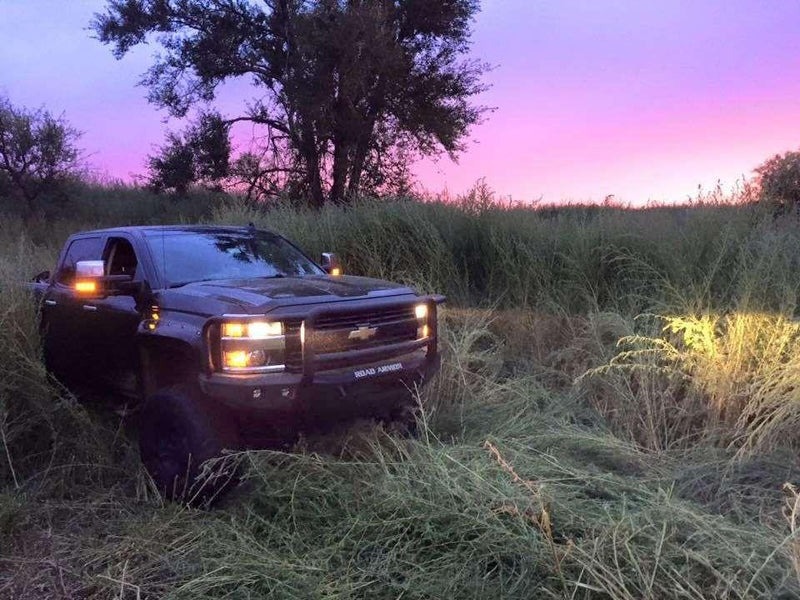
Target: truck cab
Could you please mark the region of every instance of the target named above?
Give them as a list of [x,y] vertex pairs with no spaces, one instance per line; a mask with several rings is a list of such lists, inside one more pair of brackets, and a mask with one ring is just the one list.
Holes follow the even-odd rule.
[[269,447],[305,429],[323,429],[334,422],[371,416],[388,420],[409,418],[414,391],[427,382],[439,366],[437,311],[444,297],[420,295],[409,287],[385,281],[344,275],[335,254],[324,254],[319,265],[282,236],[252,227],[174,226],[169,227],[130,227],[84,232],[71,236],[62,250],[56,271],[38,275],[32,286],[41,306],[45,355],[48,366],[64,383],[81,382],[105,389],[139,404],[139,441],[142,458],[156,485],[168,498],[206,498],[219,487],[199,480],[200,465],[228,449]]

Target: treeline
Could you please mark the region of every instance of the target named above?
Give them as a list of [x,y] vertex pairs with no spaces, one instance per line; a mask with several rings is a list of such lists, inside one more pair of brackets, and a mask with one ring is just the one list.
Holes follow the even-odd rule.
[[[96,178],[80,145],[81,132],[62,115],[58,117],[45,108],[31,109],[12,105],[8,99],[0,97],[0,212],[22,216],[27,219],[71,215],[90,204],[94,213],[131,214],[139,220],[174,210],[177,205],[190,219],[206,213],[213,196],[236,197],[246,204],[263,208],[278,205],[320,209],[323,205],[310,201],[306,190],[293,185],[273,186],[270,193],[254,193],[258,183],[231,176],[230,140],[221,132],[222,122],[212,120],[192,125],[183,136],[172,136],[172,141],[157,155],[148,158],[149,172],[134,184]],[[800,151],[773,156],[755,170],[755,177],[729,195],[717,189],[682,203],[755,203],[769,206],[776,217],[792,210],[800,201],[800,155]],[[415,192],[410,180],[396,188],[363,188],[374,193],[360,193],[348,196],[347,202],[330,202],[337,205],[350,205],[366,198],[390,200],[431,200],[469,204],[473,211],[476,207],[531,208],[543,213],[556,214],[566,209],[558,203],[548,205],[502,202],[483,179],[478,179],[474,187],[462,196],[432,195]],[[601,206],[608,207],[627,207],[609,195]],[[586,210],[592,211],[598,208],[578,203]],[[122,206],[125,202],[138,203],[129,207]],[[574,209],[577,205],[569,203],[565,208]]]

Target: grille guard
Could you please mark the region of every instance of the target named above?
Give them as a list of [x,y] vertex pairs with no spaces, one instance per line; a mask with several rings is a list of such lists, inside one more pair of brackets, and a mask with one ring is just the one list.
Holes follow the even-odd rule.
[[314,324],[322,316],[353,313],[353,307],[346,304],[339,306],[321,306],[309,312],[305,318],[305,342],[302,346],[302,383],[311,383],[317,370],[325,370],[326,364],[337,363],[345,363],[341,366],[355,366],[359,364],[368,364],[392,357],[409,353],[422,348],[427,348],[426,356],[430,359],[436,358],[438,348],[438,316],[437,306],[445,301],[444,296],[431,296],[401,299],[380,304],[380,309],[394,309],[411,307],[421,304],[428,305],[428,324],[432,333],[427,339],[408,341],[370,348],[352,350],[318,355],[313,346]]
[[[238,318],[269,317],[274,316],[275,320],[302,319],[305,327],[305,343],[301,343],[302,351],[302,370],[301,383],[312,383],[317,372],[336,367],[328,365],[341,363],[340,367],[364,365],[403,355],[426,347],[426,357],[430,362],[438,358],[438,305],[445,302],[445,297],[440,295],[430,295],[422,297],[384,298],[359,302],[344,302],[319,306],[310,310],[292,311],[292,307],[264,315],[235,315]],[[424,340],[413,340],[376,347],[350,350],[326,354],[317,354],[313,346],[314,324],[320,317],[351,313],[359,309],[400,309],[414,306],[425,303],[428,307],[428,319],[431,335]],[[234,315],[225,315],[209,319],[203,327],[203,336],[206,342],[207,358],[207,370],[209,374],[216,372],[213,340],[210,334],[213,325],[218,325]]]

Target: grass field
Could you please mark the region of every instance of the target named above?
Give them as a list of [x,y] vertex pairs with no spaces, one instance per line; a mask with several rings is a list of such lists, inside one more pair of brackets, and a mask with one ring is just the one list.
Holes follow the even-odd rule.
[[[265,211],[206,194],[173,204],[123,187],[111,189],[88,188],[74,203],[49,219],[26,223],[7,217],[0,237],[0,598],[460,598],[693,599],[796,598],[800,592],[800,498],[792,484],[800,484],[800,326],[794,321],[800,287],[800,225],[792,214],[775,218],[768,209],[714,198],[690,206],[627,210],[620,207],[498,208],[472,198],[456,203],[369,202],[310,214],[282,206]],[[450,297],[443,325],[445,359],[440,377],[419,397],[424,408],[419,439],[400,438],[370,422],[300,442],[292,452],[256,452],[240,455],[248,474],[243,484],[217,510],[197,511],[160,503],[141,468],[127,418],[102,410],[102,397],[82,406],[43,369],[31,301],[14,283],[51,266],[67,234],[93,226],[180,221],[255,224],[284,233],[311,254],[333,249],[342,255],[347,271],[409,282]]]

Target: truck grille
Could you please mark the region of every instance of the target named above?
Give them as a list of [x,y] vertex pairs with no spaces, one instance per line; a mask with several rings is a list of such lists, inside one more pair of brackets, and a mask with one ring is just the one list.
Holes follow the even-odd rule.
[[[313,344],[315,355],[327,354],[380,347],[417,339],[419,323],[415,316],[414,305],[400,307],[374,308],[323,314],[316,318],[313,331],[306,329],[306,344]],[[301,320],[286,321],[286,351],[285,364],[289,371],[302,372],[302,349],[300,341]]]

